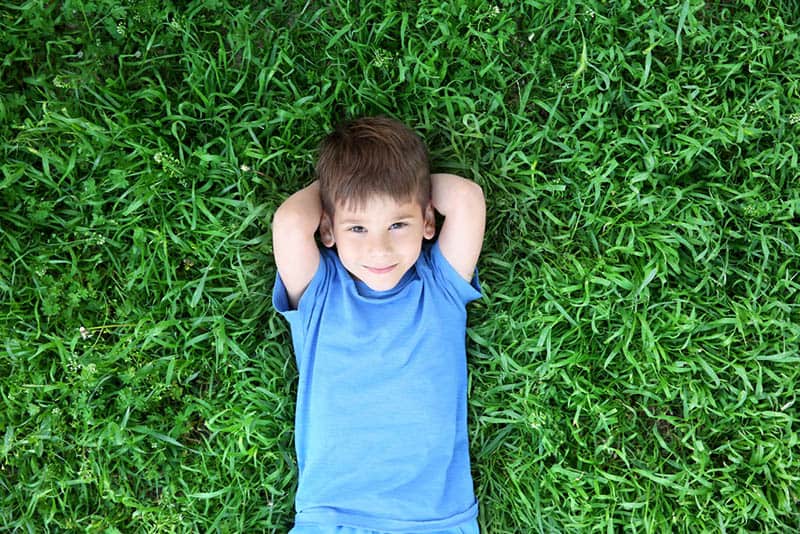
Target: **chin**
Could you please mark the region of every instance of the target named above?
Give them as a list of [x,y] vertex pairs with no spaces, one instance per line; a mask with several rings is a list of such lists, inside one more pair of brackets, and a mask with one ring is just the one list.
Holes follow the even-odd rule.
[[396,287],[405,275],[409,269],[409,267],[404,268],[399,264],[396,269],[389,273],[382,274],[378,274],[367,271],[363,273],[363,277],[356,277],[360,280],[365,283],[368,287],[374,291],[387,291]]
[[400,280],[399,278],[395,279],[390,280],[362,280],[368,287],[374,291],[387,291],[392,289],[397,286]]

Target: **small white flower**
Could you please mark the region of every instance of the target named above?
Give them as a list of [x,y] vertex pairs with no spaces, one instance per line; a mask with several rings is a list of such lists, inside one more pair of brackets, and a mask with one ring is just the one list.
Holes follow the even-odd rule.
[[244,164],[243,163],[240,167],[241,171],[246,172],[250,172],[251,170],[251,169],[248,165]]
[[87,329],[83,326],[82,325],[79,329],[82,338],[85,340],[91,337],[91,334],[88,329]]

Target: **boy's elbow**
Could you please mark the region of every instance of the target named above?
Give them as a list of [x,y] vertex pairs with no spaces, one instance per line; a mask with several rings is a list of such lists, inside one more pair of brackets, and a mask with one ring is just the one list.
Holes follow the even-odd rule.
[[313,233],[316,229],[316,225],[311,227],[313,223],[296,210],[288,207],[284,204],[279,207],[273,215],[271,223],[272,232],[281,234],[304,233]]
[[473,181],[465,181],[465,187],[461,197],[471,205],[477,207],[485,207],[485,196],[482,187],[477,183]]
[[482,200],[480,201],[485,201],[485,197],[484,192],[482,188],[478,183],[474,181],[470,183],[473,185],[473,189],[476,195],[477,196]]
[[291,217],[291,211],[286,209],[285,205],[280,205],[276,210],[273,215],[271,222],[271,227],[273,232],[283,227],[288,225],[288,221]]
[[444,216],[452,216],[472,218],[479,214],[484,213],[486,208],[485,197],[482,187],[478,184],[470,180],[464,180],[456,190],[455,188],[447,200],[447,205],[442,212]]

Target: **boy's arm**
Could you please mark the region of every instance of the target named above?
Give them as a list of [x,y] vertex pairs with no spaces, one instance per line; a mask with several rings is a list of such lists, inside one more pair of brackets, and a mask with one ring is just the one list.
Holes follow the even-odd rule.
[[292,308],[296,308],[302,295],[310,283],[319,266],[320,254],[314,236],[320,222],[322,212],[318,181],[316,181],[307,187],[296,192],[284,201],[275,212],[272,222],[273,252],[278,272],[287,291],[288,298]]
[[482,245],[485,226],[485,200],[481,187],[474,182],[451,174],[432,174],[432,204],[445,218],[438,241],[442,253],[447,260],[466,281],[472,280]]

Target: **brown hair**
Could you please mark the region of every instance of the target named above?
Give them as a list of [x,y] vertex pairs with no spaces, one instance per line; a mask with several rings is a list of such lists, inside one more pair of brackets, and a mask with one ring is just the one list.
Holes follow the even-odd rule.
[[323,209],[332,217],[337,204],[360,208],[374,195],[386,195],[398,201],[417,200],[423,210],[427,206],[431,195],[431,185],[427,150],[419,136],[399,121],[385,117],[366,117],[346,122],[340,125],[321,142],[316,169],[319,180]]

